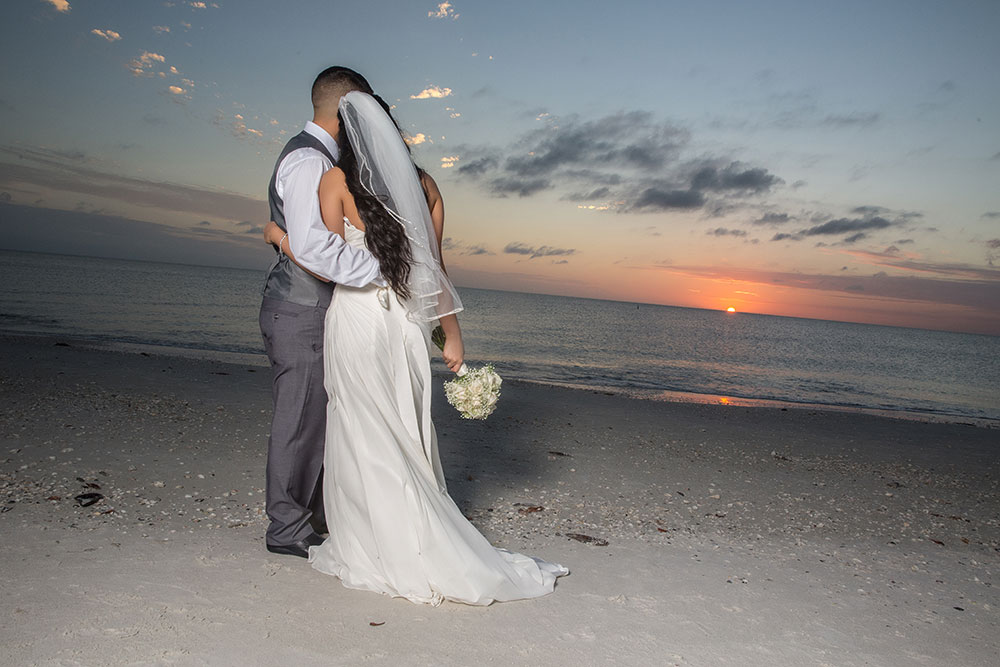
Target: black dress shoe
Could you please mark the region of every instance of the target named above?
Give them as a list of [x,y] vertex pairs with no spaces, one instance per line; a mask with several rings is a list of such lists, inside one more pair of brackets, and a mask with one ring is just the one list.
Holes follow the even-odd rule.
[[299,541],[290,545],[277,545],[267,544],[266,547],[269,552],[282,555],[289,555],[304,558],[308,558],[308,550],[310,546],[317,546],[323,543],[324,540],[318,535],[313,533]]

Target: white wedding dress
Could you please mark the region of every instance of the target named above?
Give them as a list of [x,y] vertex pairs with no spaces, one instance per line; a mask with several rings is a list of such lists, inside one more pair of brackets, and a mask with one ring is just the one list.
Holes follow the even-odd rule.
[[[431,416],[431,380],[428,324],[414,323],[390,291],[388,310],[380,304],[376,287],[356,288],[337,286],[326,317],[325,344],[325,381],[329,399],[325,458],[324,497],[329,538],[320,546],[310,548],[309,561],[315,569],[338,577],[349,588],[375,591],[419,603],[438,604],[444,600],[476,605],[542,596],[553,591],[556,578],[569,573],[564,567],[491,546],[461,512],[447,492]],[[364,231],[345,224],[345,240],[355,246],[364,245]]]

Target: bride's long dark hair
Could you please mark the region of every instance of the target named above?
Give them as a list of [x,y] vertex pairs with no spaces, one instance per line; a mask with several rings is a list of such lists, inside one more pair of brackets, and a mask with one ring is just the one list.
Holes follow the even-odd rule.
[[[355,151],[345,130],[343,118],[338,112],[341,129],[337,138],[340,154],[337,166],[344,172],[348,189],[354,199],[358,212],[366,227],[366,241],[369,249],[380,263],[381,273],[390,286],[401,298],[406,299],[411,296],[408,283],[413,258],[409,239],[405,234],[403,225],[389,214],[380,198],[368,192],[361,184],[359,167]],[[394,124],[399,127],[392,115],[389,106],[377,95],[373,95]],[[417,167],[418,176],[422,171]]]

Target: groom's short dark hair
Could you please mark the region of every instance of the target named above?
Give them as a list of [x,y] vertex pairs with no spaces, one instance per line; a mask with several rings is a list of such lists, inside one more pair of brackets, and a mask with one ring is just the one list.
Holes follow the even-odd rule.
[[334,99],[338,101],[345,93],[358,90],[372,95],[373,90],[367,80],[359,73],[349,68],[338,66],[332,66],[321,72],[316,78],[312,87],[312,102],[314,107],[321,107],[326,100]]

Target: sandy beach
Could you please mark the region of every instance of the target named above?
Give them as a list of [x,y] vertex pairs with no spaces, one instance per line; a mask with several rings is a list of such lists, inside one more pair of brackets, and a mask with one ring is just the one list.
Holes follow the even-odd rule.
[[[0,663],[12,665],[471,665],[986,665],[1000,662],[1000,581],[1000,430],[821,410],[660,402],[507,381],[498,411],[486,422],[463,421],[442,399],[438,377],[435,414],[450,491],[464,512],[495,544],[565,564],[573,572],[546,598],[474,608],[447,603],[435,609],[345,588],[300,560],[264,551],[263,476],[270,411],[270,372],[262,360],[233,363],[108,350],[60,339],[3,338],[0,366],[0,503],[2,616],[0,620]],[[73,498],[88,492],[102,496],[86,508]]]

